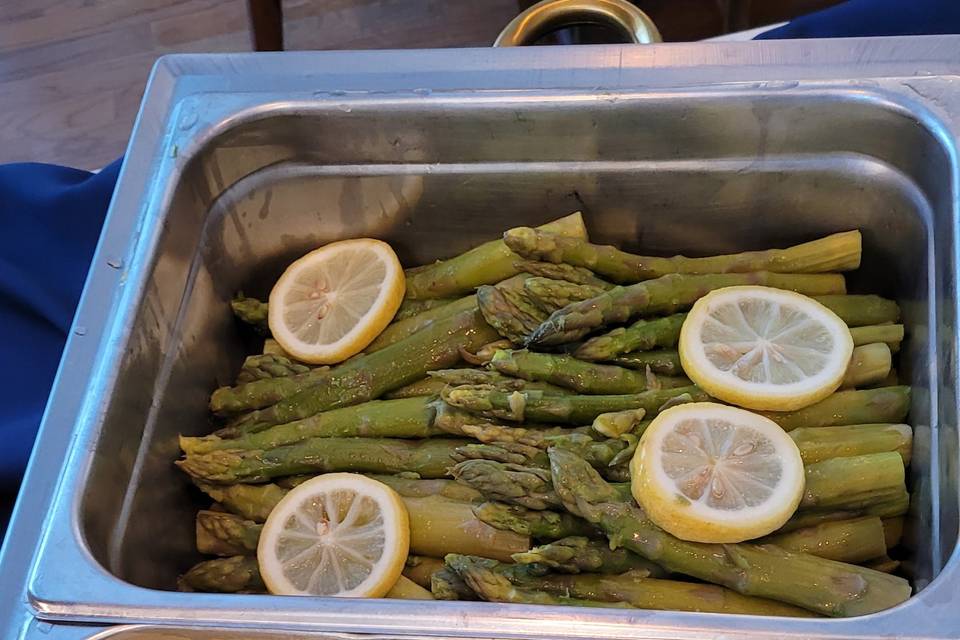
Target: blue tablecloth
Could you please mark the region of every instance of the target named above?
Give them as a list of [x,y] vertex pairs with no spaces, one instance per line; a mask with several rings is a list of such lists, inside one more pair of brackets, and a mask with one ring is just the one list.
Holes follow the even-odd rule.
[[[91,259],[121,163],[117,161],[97,174],[56,166],[37,164],[0,165],[0,360],[0,437],[5,445],[0,448],[0,499],[15,490],[25,466]],[[854,0],[799,19],[758,37],[762,39],[960,33],[960,0]],[[0,531],[4,519],[0,505]]]

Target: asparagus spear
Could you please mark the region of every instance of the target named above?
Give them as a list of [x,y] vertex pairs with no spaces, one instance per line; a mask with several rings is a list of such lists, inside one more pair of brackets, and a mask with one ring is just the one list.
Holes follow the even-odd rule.
[[910,408],[910,386],[894,386],[863,390],[837,392],[819,402],[802,409],[790,412],[758,412],[774,421],[787,431],[802,427],[816,427],[878,423],[898,423],[904,420]]
[[582,301],[594,297],[614,287],[608,283],[596,284],[580,284],[541,277],[531,277],[524,282],[523,290],[529,300],[546,315],[569,304]]
[[556,540],[547,544],[535,547],[525,552],[513,554],[512,559],[519,564],[538,564],[562,573],[585,573],[620,574],[629,571],[641,571],[648,577],[662,577],[666,574],[661,567],[623,548],[611,549],[607,541],[601,541],[579,536],[573,536]]
[[646,609],[805,617],[813,615],[802,609],[765,599],[741,595],[724,587],[650,578],[646,577],[642,571],[633,571],[618,575],[583,574],[575,575],[540,575],[519,571],[517,567],[501,564],[482,558],[448,557],[447,564],[460,574],[471,588],[485,600],[547,604],[566,604],[615,607],[627,606]]
[[515,269],[520,273],[527,273],[535,277],[564,281],[576,284],[583,284],[607,288],[613,287],[610,283],[598,277],[590,270],[568,264],[523,260],[514,262]]
[[590,427],[583,427],[573,428],[569,427],[527,428],[495,424],[465,424],[453,435],[459,435],[471,437],[485,444],[494,444],[513,443],[545,449],[550,445],[551,439],[556,436],[576,434],[591,436],[592,432]]
[[911,594],[911,587],[905,580],[859,567],[804,554],[793,553],[772,545],[738,544],[713,545],[679,540],[658,528],[633,503],[620,501],[616,491],[599,476],[585,461],[562,449],[550,449],[553,484],[566,509],[600,526],[613,542],[639,554],[671,571],[692,576],[705,581],[726,586],[742,594],[773,599],[826,615],[840,617],[861,615],[884,610],[905,601]]
[[233,450],[216,450],[198,454],[190,454],[175,463],[194,478],[213,483],[260,482],[280,476],[312,472],[350,471],[387,474],[409,472],[417,473],[424,478],[443,478],[452,464],[454,450],[468,441],[440,438],[415,441],[386,438],[311,438],[295,444],[269,449]]
[[246,519],[261,523],[265,521],[268,515],[287,492],[287,490],[275,484],[269,483],[257,485],[240,484],[226,485],[220,485],[199,481],[194,478],[194,482],[198,488],[229,511]]
[[632,434],[638,437],[645,431],[650,421],[645,421],[646,413],[645,409],[635,409],[601,414],[595,418],[591,427],[594,432],[610,438],[618,438],[627,434]]
[[734,285],[761,285],[791,290],[808,295],[819,295],[845,293],[845,284],[842,274],[780,274],[765,272],[738,274],[681,275],[672,274],[625,287],[617,287],[587,300],[567,306],[554,313],[529,336],[528,344],[551,345],[573,342],[595,329],[612,324],[625,322],[636,315],[647,314],[670,314],[689,308],[698,299],[713,290]]
[[902,459],[896,451],[840,458],[834,458],[805,466],[806,485],[799,509],[855,509],[882,501],[905,491],[905,473]]
[[888,345],[882,342],[854,347],[845,376],[840,387],[849,388],[867,386],[878,383],[886,378],[890,371],[892,362],[892,355]]
[[491,361],[491,366],[501,373],[526,380],[546,382],[584,394],[630,394],[645,391],[653,382],[661,388],[673,388],[691,385],[689,379],[682,377],[677,378],[648,376],[622,367],[585,362],[571,356],[532,352],[527,350],[509,351],[501,350],[496,353]]
[[[448,553],[482,553],[486,556],[509,561],[512,554],[528,550],[530,546],[529,537],[512,532],[495,528],[477,519],[472,512],[473,503],[458,498],[478,495],[468,487],[459,486],[450,481],[425,481],[393,479],[387,476],[371,476],[380,481],[384,481],[399,493],[409,513],[410,527],[410,553],[438,557]],[[221,495],[229,494],[239,487],[246,489],[224,504],[250,520],[262,522],[287,491],[274,484],[260,485],[234,485],[212,488]],[[258,534],[249,525],[243,532],[232,530],[244,540]],[[246,544],[239,538],[231,538],[223,542],[235,545]]]
[[856,346],[881,342],[885,343],[893,349],[898,346],[904,340],[904,326],[901,324],[881,324],[869,326],[854,327],[849,330]]
[[266,592],[266,587],[261,578],[256,558],[241,555],[227,558],[219,558],[198,563],[181,576],[178,583],[182,591],[191,591],[232,593],[239,592]]
[[294,422],[273,426],[261,431],[227,439],[214,435],[203,437],[180,437],[180,447],[186,454],[197,454],[217,450],[264,450],[297,443],[312,438],[344,438],[355,437],[378,438],[386,437],[399,438],[424,438],[444,433],[433,426],[436,411],[431,397],[414,397],[409,399],[386,400],[376,400],[322,413]]
[[407,558],[403,574],[405,577],[424,588],[430,589],[432,575],[445,567],[443,560],[426,556],[415,555],[411,555]]
[[235,316],[243,322],[249,325],[259,333],[266,335],[270,335],[270,330],[268,324],[268,304],[254,298],[247,297],[240,293],[231,301],[231,308]]
[[900,317],[900,309],[896,302],[874,295],[848,295],[827,294],[816,296],[816,300],[830,309],[835,313],[850,327],[861,327],[871,325],[879,325],[898,321]]
[[910,497],[905,489],[886,498],[881,497],[870,502],[858,505],[849,506],[844,509],[812,509],[797,512],[784,526],[779,529],[777,533],[784,533],[814,526],[824,523],[870,516],[877,516],[885,519],[904,515],[908,511]]
[[907,424],[866,424],[833,427],[801,428],[789,432],[791,437],[797,445],[805,464],[811,464],[829,459],[892,451],[899,452],[905,466],[909,465],[912,451],[912,428]]
[[448,298],[424,299],[421,300],[404,299],[394,317],[392,322],[398,322],[451,303],[456,302],[459,298],[453,297]]
[[514,295],[500,287],[492,286],[480,286],[477,291],[476,297],[478,306],[486,322],[497,331],[497,333],[513,343],[519,343],[523,341],[526,335],[541,323],[546,314],[540,309],[533,307],[531,302],[523,300],[522,295]]
[[512,250],[526,258],[556,263],[565,263],[589,269],[618,283],[633,283],[675,273],[702,274],[765,271],[788,273],[817,273],[854,270],[859,266],[862,250],[861,232],[855,230],[832,235],[785,249],[775,249],[699,258],[676,256],[669,258],[640,256],[624,252],[612,246],[591,244],[585,239],[562,237],[548,231],[519,226],[504,233],[504,241]]
[[471,295],[456,300],[448,304],[432,308],[413,316],[395,321],[386,327],[365,349],[364,353],[373,353],[422,331],[437,322],[476,308],[476,297]]
[[256,380],[290,376],[310,372],[314,367],[296,362],[284,356],[272,354],[257,354],[246,357],[236,382],[242,384]]
[[[518,273],[514,265],[518,258],[501,240],[495,240],[481,245],[453,258],[406,272],[406,296],[410,299],[438,298],[465,294],[479,286],[499,282]],[[544,230],[567,236],[586,238],[586,233],[581,214],[576,212],[540,227]]]
[[675,347],[678,343],[681,326],[686,318],[687,313],[678,313],[666,317],[646,320],[641,319],[626,327],[620,327],[602,335],[591,338],[578,347],[574,352],[575,356],[583,360],[594,361],[610,360],[621,354],[637,351],[647,351],[658,348]]
[[387,400],[394,400],[410,398],[435,397],[439,395],[446,384],[443,380],[427,377],[385,393],[382,397]]
[[[441,380],[447,385],[453,386],[472,385],[488,385],[504,391],[525,390],[538,390],[550,394],[566,395],[570,392],[561,386],[554,385],[547,382],[530,380],[504,375],[496,371],[477,369],[446,369],[428,372],[429,377]],[[494,354],[499,353],[499,348]]]
[[684,375],[678,352],[676,349],[663,350],[641,351],[621,354],[610,359],[610,363],[621,366],[644,371],[648,366],[653,373],[658,374],[672,376]]
[[[542,468],[518,465],[482,459],[462,461],[452,468],[452,473],[456,480],[480,492],[488,499],[535,510],[548,510],[562,505],[553,487],[549,471]],[[630,483],[626,482],[609,485],[621,501],[628,502],[633,500],[630,488]]]
[[690,401],[705,401],[709,397],[697,387],[683,387],[631,394],[613,395],[572,395],[564,396],[548,395],[538,391],[517,391],[510,393],[474,386],[462,386],[444,391],[444,400],[455,407],[459,407],[486,417],[503,419],[518,422],[528,421],[573,424],[590,424],[599,414],[632,409],[644,409],[648,416],[656,415],[663,405],[675,397],[689,395]]
[[196,518],[196,545],[199,552],[205,554],[223,556],[250,555],[255,554],[262,527],[262,525],[230,513],[200,510]]
[[555,540],[572,536],[580,536],[597,537],[598,530],[591,524],[566,512],[558,512],[542,510],[532,510],[521,506],[497,502],[485,502],[473,507],[473,512],[478,519],[500,530],[508,531],[542,540]]
[[402,574],[392,588],[385,594],[384,598],[395,599],[418,600],[433,600],[435,599],[431,592]]
[[569,597],[565,595],[552,595],[535,588],[530,589],[517,587],[504,575],[491,569],[500,565],[496,561],[485,558],[450,554],[445,559],[447,566],[456,572],[470,590],[484,600],[499,602],[595,607],[614,607],[627,608],[631,606],[624,603],[613,603]]
[[865,566],[874,570],[886,573],[894,573],[900,566],[900,561],[894,560],[885,555],[863,564]]
[[[273,389],[269,385],[288,379],[262,380],[233,389],[219,389],[211,400],[211,410],[221,414],[235,413],[283,398],[278,404],[246,414],[218,434],[233,436],[264,429],[270,426],[302,419],[330,409],[357,404],[377,398],[384,393],[425,376],[428,371],[448,367],[460,360],[460,349],[476,349],[496,339],[496,334],[483,320],[478,311],[467,311],[437,322],[420,332],[372,354],[355,357],[348,362],[297,384],[293,388]],[[253,385],[264,385],[254,390]]]
[[436,600],[462,600],[469,601],[478,600],[477,596],[456,572],[451,569],[444,564],[443,568],[433,574],[431,578],[431,590]]
[[789,551],[809,554],[838,561],[858,564],[886,553],[887,547],[885,540],[883,523],[879,517],[866,517],[858,519],[828,522],[786,533],[775,534],[762,539],[759,543],[776,545]]
[[286,357],[287,359],[294,360],[294,358],[281,347],[277,341],[272,338],[265,338],[263,343],[262,354],[265,355],[274,355]]

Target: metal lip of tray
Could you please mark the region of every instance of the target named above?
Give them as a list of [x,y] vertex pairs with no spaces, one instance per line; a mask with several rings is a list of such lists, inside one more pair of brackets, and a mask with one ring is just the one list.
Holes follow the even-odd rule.
[[[455,637],[754,638],[946,638],[960,636],[960,608],[950,605],[960,583],[957,553],[957,262],[960,251],[960,163],[955,142],[960,134],[960,36],[643,46],[172,56],[160,59],[151,78],[0,560],[0,638],[38,637],[76,623],[178,625],[287,631]],[[240,343],[204,349],[204,338],[236,333],[222,304],[241,283],[264,287],[284,262],[311,244],[349,235],[374,234],[396,241],[403,259],[424,260],[454,252],[508,225],[557,217],[583,205],[596,218],[587,221],[599,242],[625,239],[652,251],[712,251],[796,239],[853,225],[865,228],[864,278],[900,300],[912,341],[901,362],[915,389],[912,417],[918,435],[911,488],[915,497],[909,570],[919,593],[890,611],[852,619],[795,619],[639,610],[589,609],[484,603],[320,599],[184,593],[168,590],[192,556],[185,543],[193,526],[172,509],[190,506],[186,480],[173,471],[177,431],[200,432],[206,392],[240,361]],[[258,225],[306,222],[305,203],[337,197],[343,216],[333,221],[316,212],[309,235],[258,233]],[[786,225],[777,210],[803,210]],[[364,201],[367,186],[384,196]]]

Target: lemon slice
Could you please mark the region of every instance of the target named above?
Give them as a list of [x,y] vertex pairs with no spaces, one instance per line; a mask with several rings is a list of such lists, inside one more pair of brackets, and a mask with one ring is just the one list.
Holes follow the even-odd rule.
[[653,420],[643,435],[631,463],[632,493],[652,521],[665,530],[683,540],[712,543],[733,543],[764,536],[781,527],[793,514],[802,498],[805,482],[803,463],[797,445],[777,424],[767,418],[742,409],[714,403],[690,403],[665,410]]
[[811,298],[792,292],[761,286],[736,286],[713,291],[696,302],[681,328],[679,347],[681,363],[687,376],[710,395],[729,403],[760,410],[792,411],[817,402],[835,391],[842,383],[853,349],[853,343],[848,327],[835,313]]
[[290,265],[276,283],[269,297],[268,323],[273,336],[284,350],[300,360],[316,364],[330,364],[340,362],[361,351],[389,324],[403,300],[405,285],[403,270],[397,257],[389,245],[379,240],[367,238],[335,242],[307,254]]
[[273,594],[353,597],[383,597],[396,584],[407,559],[409,544],[409,523],[407,511],[400,497],[386,485],[358,474],[334,473],[316,477],[292,489],[275,507],[265,522],[257,549],[258,566],[266,586]]

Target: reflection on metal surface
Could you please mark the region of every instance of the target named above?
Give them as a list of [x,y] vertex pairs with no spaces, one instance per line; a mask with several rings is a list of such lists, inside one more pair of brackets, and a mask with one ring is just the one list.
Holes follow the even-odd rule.
[[[735,65],[737,45],[663,48],[659,60],[671,73],[644,57],[659,47],[589,47],[445,52],[292,54],[288,56],[179,57],[162,62],[153,78],[98,251],[123,263],[119,270],[96,258],[75,323],[88,331],[71,337],[26,485],[2,558],[0,638],[15,638],[33,614],[55,622],[136,622],[425,636],[710,638],[724,636],[832,638],[955,637],[960,629],[960,610],[951,605],[960,570],[952,556],[957,535],[957,343],[958,163],[955,143],[960,127],[960,84],[937,59],[958,46],[960,38],[948,38],[908,65],[942,74],[926,78],[884,77],[906,71],[890,54],[904,41],[835,43],[784,43],[760,47],[777,62]],[[456,602],[358,601],[173,592],[176,576],[197,559],[192,543],[196,493],[170,463],[177,455],[176,434],[205,432],[207,392],[228,379],[246,351],[226,303],[238,287],[262,295],[287,262],[320,242],[352,235],[375,235],[391,241],[408,264],[454,254],[513,225],[536,223],[581,208],[596,240],[654,252],[703,253],[781,245],[852,226],[864,229],[866,250],[862,270],[850,280],[851,290],[878,291],[900,299],[910,340],[900,371],[915,387],[912,421],[916,429],[909,567],[920,594],[894,610],[856,620],[814,620]],[[796,65],[831,54],[834,67],[797,70]],[[188,132],[177,127],[182,111],[196,118]],[[606,75],[610,60],[625,59],[617,75]],[[710,67],[687,67],[695,51]],[[388,55],[395,72],[382,73]],[[26,636],[41,634],[34,620]]]
[[659,31],[651,19],[641,10],[626,0],[542,0],[514,18],[501,32],[494,43],[494,47],[507,47],[529,45],[551,32],[564,27],[586,24],[598,24],[611,27],[629,42],[636,44],[650,44],[662,41]]

